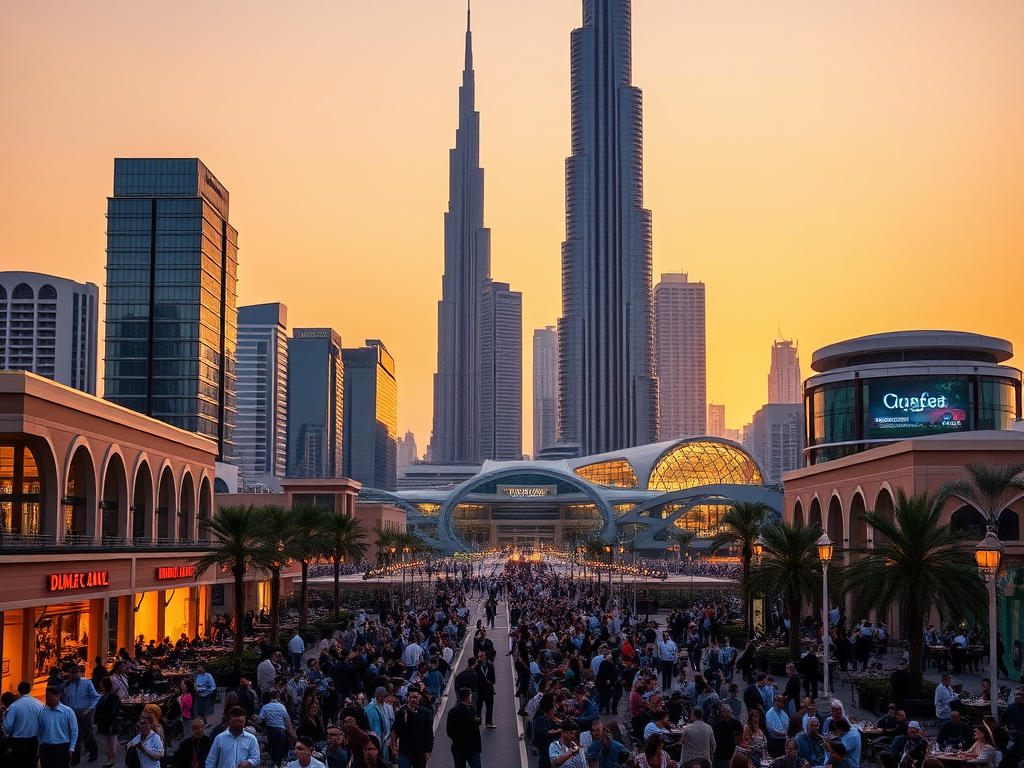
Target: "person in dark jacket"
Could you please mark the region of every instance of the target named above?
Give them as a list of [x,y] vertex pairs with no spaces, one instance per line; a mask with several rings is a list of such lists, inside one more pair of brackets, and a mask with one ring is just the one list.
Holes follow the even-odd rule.
[[477,654],[477,669],[478,683],[477,690],[479,705],[479,714],[483,715],[486,706],[486,726],[491,729],[497,728],[493,722],[493,711],[496,679],[493,665],[489,661],[486,652],[482,650]]
[[174,768],[203,768],[212,745],[212,738],[205,733],[205,721],[201,718],[196,718],[191,721],[191,736],[180,743],[174,756]]
[[109,676],[100,680],[99,689],[101,696],[93,714],[95,723],[96,733],[101,745],[106,745],[106,760],[103,768],[109,768],[114,765],[118,744],[117,738],[118,728],[118,717],[121,701],[119,696],[113,692],[112,681]]
[[434,741],[431,712],[426,708],[420,706],[421,697],[417,691],[411,691],[408,695],[407,704],[396,712],[392,733],[393,753],[398,755],[399,765],[405,768],[425,768],[433,748]]
[[461,688],[459,692],[459,703],[449,711],[446,723],[446,732],[452,742],[451,750],[456,768],[480,768],[482,748],[480,729],[481,719],[477,717],[472,705],[472,691],[468,688]]

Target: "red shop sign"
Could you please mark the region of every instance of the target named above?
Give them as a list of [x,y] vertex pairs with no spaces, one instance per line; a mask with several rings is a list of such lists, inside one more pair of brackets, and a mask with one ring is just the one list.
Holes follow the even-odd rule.
[[156,580],[164,580],[188,578],[194,577],[196,570],[194,565],[178,566],[158,567],[156,570]]
[[109,586],[109,573],[105,571],[97,572],[71,572],[56,574],[48,575],[48,587],[51,592]]

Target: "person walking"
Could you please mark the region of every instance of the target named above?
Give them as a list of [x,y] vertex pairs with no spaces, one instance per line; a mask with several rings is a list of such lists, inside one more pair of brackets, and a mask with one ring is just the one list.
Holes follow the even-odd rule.
[[66,682],[62,695],[62,702],[74,711],[78,724],[79,740],[74,749],[76,755],[82,755],[83,747],[89,752],[89,762],[95,762],[98,758],[98,745],[93,718],[93,713],[100,699],[99,693],[95,689],[91,680],[83,678],[83,670],[79,665],[73,664],[69,666],[70,679]]
[[472,691],[468,688],[463,688],[458,691],[460,701],[449,711],[446,723],[446,732],[452,742],[451,749],[454,761],[454,768],[481,768],[482,747],[480,729],[481,720],[476,714],[472,705]]
[[195,710],[195,715],[206,720],[213,712],[216,692],[217,688],[216,683],[205,661],[200,661],[197,666],[198,672],[195,682],[196,695]]
[[198,768],[205,765],[207,758],[212,747],[212,739],[205,732],[205,721],[199,717],[195,717],[190,724],[191,737],[182,740],[175,753],[175,768]]
[[477,664],[477,660],[475,656],[470,656],[467,661],[467,665],[466,669],[456,675],[454,681],[454,689],[457,691],[463,688],[469,688],[473,696],[473,706],[475,711],[479,714],[478,691],[478,674],[476,668]]
[[419,707],[421,698],[419,691],[413,690],[408,693],[407,704],[396,713],[392,739],[392,753],[397,753],[399,768],[424,768],[430,757],[434,741],[432,716],[428,709]]
[[140,768],[161,768],[161,759],[164,754],[164,745],[159,735],[154,729],[154,723],[152,717],[143,711],[138,721],[138,734],[127,744],[128,748],[135,746],[140,762]]
[[486,725],[489,730],[497,727],[493,722],[493,712],[496,678],[493,665],[488,659],[486,652],[480,651],[477,655],[477,668],[478,682],[477,691],[479,703],[479,714],[484,717],[484,711],[486,707]]
[[231,708],[227,714],[228,720],[228,728],[216,736],[205,763],[205,768],[260,768],[260,751],[256,736],[245,730],[246,720],[246,712],[240,705]]
[[288,642],[288,649],[291,661],[292,672],[302,672],[302,661],[305,650],[305,643],[299,633],[297,628],[294,635]]
[[12,768],[34,768],[38,760],[38,746],[39,712],[45,706],[31,695],[31,684],[26,681],[19,683],[17,689],[19,696],[8,708],[4,722],[4,729],[8,738],[7,745],[10,750],[9,759]]
[[278,699],[277,690],[270,690],[267,695],[270,699],[262,707],[257,717],[264,725],[267,733],[268,749],[271,754],[271,761],[276,766],[280,766],[286,756],[287,750],[286,733],[294,737],[294,730],[290,716],[286,708]]
[[101,679],[100,684],[101,696],[94,715],[97,735],[106,747],[106,761],[102,768],[113,768],[118,747],[118,730],[117,723],[120,710],[121,699],[113,690],[113,682],[109,676]]
[[678,649],[676,643],[671,639],[669,631],[665,630],[662,634],[662,639],[658,641],[657,646],[658,656],[660,664],[662,676],[662,691],[667,694],[671,691],[674,674],[674,667],[676,663],[678,654]]
[[73,710],[61,702],[61,689],[56,686],[47,686],[45,693],[45,706],[39,710],[37,717],[39,762],[40,768],[69,768],[73,752],[78,740],[78,721]]

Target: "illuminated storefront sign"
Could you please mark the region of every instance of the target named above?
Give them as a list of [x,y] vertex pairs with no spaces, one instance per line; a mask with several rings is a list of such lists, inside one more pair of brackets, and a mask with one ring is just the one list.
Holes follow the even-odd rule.
[[966,380],[939,376],[904,379],[894,378],[871,380],[868,385],[867,437],[872,438],[900,438],[968,430],[968,389]]
[[109,572],[105,571],[95,572],[72,572],[48,575],[48,587],[50,592],[110,586],[109,579]]
[[158,567],[156,570],[156,576],[157,580],[164,580],[188,578],[194,577],[196,571],[196,567],[192,565],[186,566],[178,566]]
[[498,486],[498,494],[516,498],[531,498],[555,495],[557,490],[557,486],[535,486],[531,487],[513,486]]

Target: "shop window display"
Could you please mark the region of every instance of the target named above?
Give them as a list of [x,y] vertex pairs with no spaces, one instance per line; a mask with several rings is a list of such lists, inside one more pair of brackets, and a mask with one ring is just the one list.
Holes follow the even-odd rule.
[[37,609],[35,625],[36,650],[35,655],[35,674],[37,678],[45,678],[53,667],[61,667],[68,662],[83,664],[88,661],[89,619],[88,602],[79,602]]

